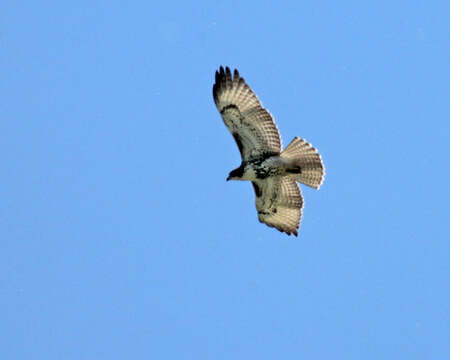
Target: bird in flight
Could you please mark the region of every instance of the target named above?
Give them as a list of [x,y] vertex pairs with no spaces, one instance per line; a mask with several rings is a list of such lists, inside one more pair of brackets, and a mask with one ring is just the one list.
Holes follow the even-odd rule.
[[233,76],[228,66],[224,69],[222,65],[215,75],[215,83],[213,87],[213,98],[223,120],[236,142],[240,152],[242,160],[241,165],[230,172],[227,180],[246,180],[252,183],[256,198],[255,202],[259,221],[284,233],[297,236],[300,222],[302,216],[303,200],[297,181],[318,190],[324,180],[325,170],[321,157],[315,148],[303,139],[295,137],[283,151],[280,134],[272,116],[262,105],[258,98],[235,68]]

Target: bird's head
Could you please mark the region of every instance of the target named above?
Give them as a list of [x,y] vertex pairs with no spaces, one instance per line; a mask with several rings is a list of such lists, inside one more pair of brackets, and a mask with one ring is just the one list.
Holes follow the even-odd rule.
[[244,167],[242,164],[241,166],[233,170],[229,173],[229,175],[226,180],[228,181],[231,180],[242,180],[242,177],[244,173]]

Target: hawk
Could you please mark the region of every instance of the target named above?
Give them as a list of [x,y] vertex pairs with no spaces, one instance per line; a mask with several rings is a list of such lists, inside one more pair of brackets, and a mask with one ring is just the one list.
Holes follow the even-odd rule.
[[239,74],[238,70],[234,70],[233,76],[228,66],[224,69],[222,65],[215,75],[215,83],[213,87],[213,98],[224,122],[236,142],[240,152],[242,160],[241,165],[230,172],[227,180],[246,180],[252,183],[256,198],[255,202],[259,221],[284,233],[297,236],[303,208],[303,199],[297,181],[318,190],[323,181],[325,172],[321,157],[315,148],[303,139],[295,137],[283,151],[280,134],[272,116],[262,105],[258,98]]

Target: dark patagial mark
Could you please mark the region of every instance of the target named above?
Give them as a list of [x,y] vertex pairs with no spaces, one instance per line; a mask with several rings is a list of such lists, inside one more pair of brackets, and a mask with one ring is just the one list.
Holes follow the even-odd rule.
[[233,109],[239,110],[237,106],[233,104],[230,104],[224,107],[220,110],[220,113],[223,114],[226,110]]
[[259,186],[254,182],[252,182],[253,187],[255,192],[256,197],[261,197],[262,193],[262,192]]
[[267,211],[261,210],[258,211],[258,214],[263,215],[273,215],[277,213],[277,208],[273,208],[271,211]]
[[232,132],[233,138],[234,138],[236,142],[238,147],[241,154],[242,156],[243,152],[243,145],[241,139],[241,138],[238,134],[234,132],[233,134]]

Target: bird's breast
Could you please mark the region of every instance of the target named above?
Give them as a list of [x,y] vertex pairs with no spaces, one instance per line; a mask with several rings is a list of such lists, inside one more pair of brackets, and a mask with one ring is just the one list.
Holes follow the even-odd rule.
[[251,181],[260,179],[264,179],[272,175],[274,169],[271,167],[267,166],[263,164],[253,164],[246,167],[244,174],[245,179]]

